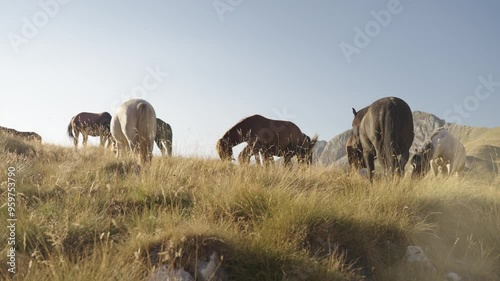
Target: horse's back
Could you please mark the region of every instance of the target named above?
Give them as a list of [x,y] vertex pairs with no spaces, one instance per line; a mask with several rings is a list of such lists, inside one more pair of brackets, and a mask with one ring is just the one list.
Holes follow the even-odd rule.
[[365,128],[364,133],[368,134],[369,139],[373,142],[382,141],[388,144],[393,144],[394,148],[398,154],[405,150],[409,149],[414,139],[413,116],[410,108],[406,102],[399,98],[393,97],[386,97],[376,101],[371,105],[369,107],[365,117],[361,121]]
[[303,134],[298,126],[291,121],[277,120],[270,119],[260,115],[256,114],[246,118],[240,122],[242,131],[251,131],[256,135],[259,140],[265,143],[279,143],[283,145],[288,143],[292,140],[296,140],[301,139]]
[[147,135],[149,138],[156,135],[156,116],[155,111],[151,104],[145,100],[139,99],[132,99],[122,104],[118,109],[112,119],[114,123],[118,122],[121,128],[126,135],[139,134],[143,137]]
[[466,155],[466,151],[464,145],[452,134],[447,130],[443,128],[439,128],[432,136],[430,141],[433,143],[434,149],[433,158],[442,158],[446,161],[450,161],[453,165],[453,172],[463,169],[465,165]]

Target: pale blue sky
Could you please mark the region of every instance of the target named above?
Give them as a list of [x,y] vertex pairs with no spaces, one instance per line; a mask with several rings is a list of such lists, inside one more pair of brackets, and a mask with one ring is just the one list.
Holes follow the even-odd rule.
[[[183,155],[215,156],[215,142],[230,127],[245,116],[258,113],[273,119],[286,119],[295,122],[307,135],[317,133],[326,140],[349,128],[352,118],[351,107],[361,108],[381,97],[393,95],[405,99],[413,110],[425,111],[472,126],[500,126],[499,110],[500,102],[500,1],[409,1],[311,1],[276,0],[272,1],[244,0],[220,16],[214,7],[214,3],[238,3],[234,0],[121,1],[67,0],[56,9],[53,4],[49,10],[53,12],[44,24],[44,10],[37,1],[5,0],[0,3],[0,125],[24,131],[37,131],[46,142],[71,146],[65,130],[72,116],[82,111],[97,112],[108,111],[112,114],[119,103],[132,96],[133,87],[141,86],[152,68],[170,74],[143,96],[154,105],[158,117],[171,124],[174,131],[174,152]],[[388,10],[388,6],[397,6],[399,12],[372,37],[370,43],[352,56],[349,64],[340,47],[341,42],[355,46],[356,26],[362,30],[375,19],[370,11]],[[473,96],[481,75],[487,80],[490,73],[493,86],[480,88],[482,101]],[[23,17],[37,28],[37,32],[27,33]],[[454,105],[468,104],[461,117]],[[40,4],[53,2],[57,0],[41,0]]]

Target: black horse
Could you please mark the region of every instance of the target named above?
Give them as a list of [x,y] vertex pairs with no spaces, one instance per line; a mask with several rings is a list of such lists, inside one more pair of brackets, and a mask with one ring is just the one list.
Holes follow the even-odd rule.
[[409,159],[409,149],[413,142],[414,136],[413,116],[410,108],[406,102],[399,98],[395,97],[386,97],[376,101],[369,106],[358,111],[353,108],[354,118],[352,124],[353,129],[352,134],[352,140],[353,148],[362,151],[363,159],[369,171],[369,178],[372,180],[374,169],[374,160],[376,155],[386,172],[392,175],[396,171],[399,175],[403,175],[405,166]]

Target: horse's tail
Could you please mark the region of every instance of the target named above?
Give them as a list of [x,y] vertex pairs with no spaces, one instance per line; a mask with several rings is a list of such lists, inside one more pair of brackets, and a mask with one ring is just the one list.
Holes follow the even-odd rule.
[[395,158],[399,150],[399,146],[398,137],[396,130],[395,118],[397,118],[397,107],[391,102],[385,112],[384,121],[382,129],[382,142],[381,161],[383,165],[385,170],[389,172],[392,175],[397,167],[396,160],[398,158]]
[[70,139],[74,139],[73,130],[72,123],[73,125],[73,119],[75,118],[72,118],[67,128],[67,133]]
[[142,163],[149,163],[152,157],[152,151],[157,129],[156,122],[156,115],[154,109],[148,104],[144,102],[139,102],[137,106],[138,120],[137,118],[138,142],[141,159]]

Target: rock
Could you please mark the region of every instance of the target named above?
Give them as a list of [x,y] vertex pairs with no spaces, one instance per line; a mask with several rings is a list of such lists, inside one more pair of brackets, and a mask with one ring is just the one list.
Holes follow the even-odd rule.
[[313,163],[318,163],[321,156],[327,144],[327,141],[323,140],[321,140],[317,142],[313,149]]
[[[197,264],[197,268],[198,276],[197,280],[206,281],[210,280],[215,281],[220,281],[227,280],[225,273],[220,268],[221,263],[221,259],[217,252],[213,252],[208,261],[203,260],[199,260]],[[195,280],[192,275],[183,269],[174,269],[167,265],[162,265],[153,272],[146,280],[149,281],[193,281]]]
[[213,252],[208,262],[203,261],[199,261],[198,263],[198,267],[197,269],[202,280],[208,281],[209,280],[223,280],[226,278],[223,278],[224,275],[219,268],[221,264],[221,261],[219,256],[217,252]]
[[[347,140],[351,134],[351,130],[347,130],[331,139],[326,145],[318,160],[320,164],[325,166],[332,165],[337,165],[337,161],[341,159],[346,157],[346,152],[345,147]],[[342,162],[347,164],[347,161]]]
[[154,272],[145,280],[150,281],[194,281],[194,279],[189,273],[182,269],[173,269],[169,266],[165,265],[163,265],[158,268],[154,270]]
[[447,280],[450,281],[461,281],[463,280],[461,276],[458,274],[454,272],[449,272],[446,276]]
[[412,271],[421,276],[434,276],[437,274],[437,270],[435,268],[424,253],[423,249],[419,246],[408,246],[406,252],[406,263]]

